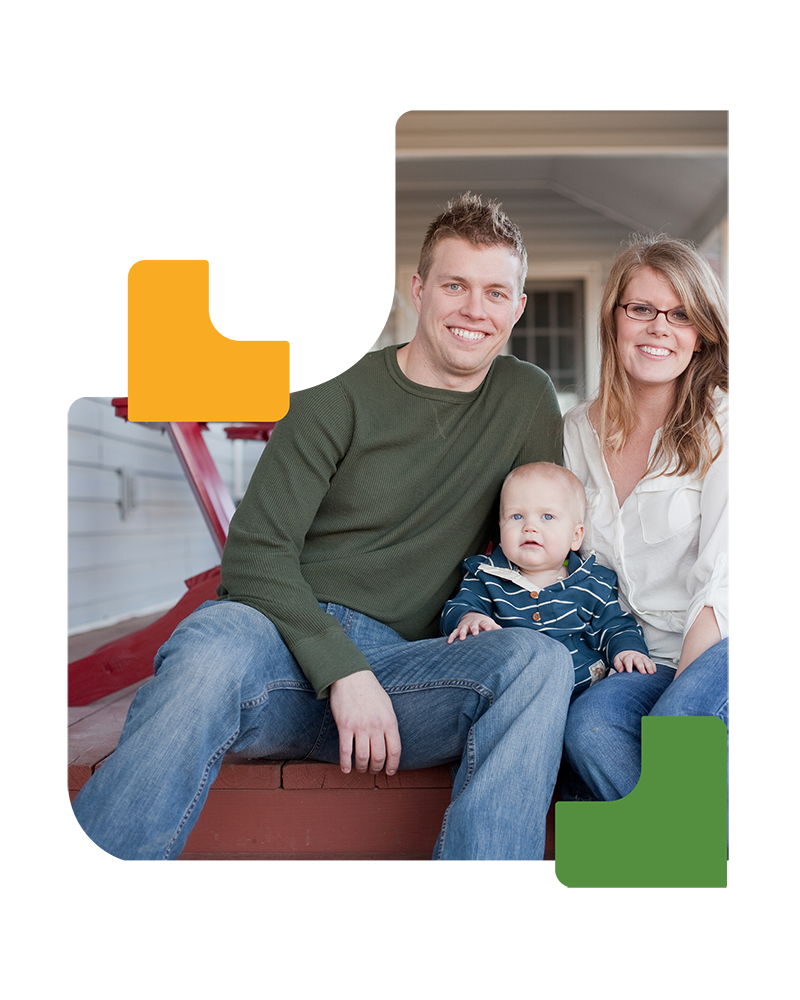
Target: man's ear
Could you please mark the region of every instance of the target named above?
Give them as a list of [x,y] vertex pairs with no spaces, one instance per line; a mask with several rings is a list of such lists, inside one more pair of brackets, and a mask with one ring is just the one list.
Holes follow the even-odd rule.
[[411,293],[412,301],[418,313],[420,312],[421,302],[421,294],[423,286],[422,280],[419,274],[415,273],[412,277],[411,282]]
[[573,542],[571,546],[571,551],[577,551],[581,546],[584,536],[584,525],[581,524],[576,527]]
[[520,297],[518,302],[516,311],[515,315],[514,324],[516,324],[520,318],[525,308],[527,300],[527,296],[524,292]]

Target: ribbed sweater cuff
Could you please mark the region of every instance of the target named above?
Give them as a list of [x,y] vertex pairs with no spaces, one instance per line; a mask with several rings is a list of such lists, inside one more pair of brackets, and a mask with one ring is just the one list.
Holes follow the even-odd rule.
[[370,665],[365,656],[343,631],[333,630],[323,635],[306,639],[290,650],[306,676],[315,689],[319,699],[328,698],[329,688],[334,682],[342,677],[364,670],[371,670]]

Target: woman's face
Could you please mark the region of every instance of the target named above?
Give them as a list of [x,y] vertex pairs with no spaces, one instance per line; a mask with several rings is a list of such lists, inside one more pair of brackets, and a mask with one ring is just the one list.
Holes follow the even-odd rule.
[[[686,369],[699,342],[698,333],[693,326],[680,327],[669,323],[662,311],[654,319],[644,322],[629,318],[619,305],[616,309],[616,342],[622,364],[632,383],[640,387],[665,386],[675,381]],[[665,278],[648,268],[643,268],[634,274],[620,297],[621,304],[626,305],[632,302],[655,306],[659,310],[668,310],[684,306],[669,282]]]

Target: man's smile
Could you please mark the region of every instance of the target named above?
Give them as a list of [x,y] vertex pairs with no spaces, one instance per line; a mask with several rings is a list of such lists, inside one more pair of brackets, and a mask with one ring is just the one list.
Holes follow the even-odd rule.
[[459,338],[475,342],[485,339],[489,335],[481,331],[472,330],[456,327],[448,327],[449,331],[454,335]]

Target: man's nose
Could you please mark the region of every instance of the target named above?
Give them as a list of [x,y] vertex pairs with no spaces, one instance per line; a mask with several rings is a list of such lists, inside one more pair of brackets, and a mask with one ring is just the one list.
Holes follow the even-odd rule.
[[485,307],[482,293],[478,290],[473,290],[466,297],[462,305],[462,311],[467,315],[472,317],[485,316]]

